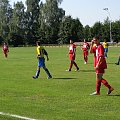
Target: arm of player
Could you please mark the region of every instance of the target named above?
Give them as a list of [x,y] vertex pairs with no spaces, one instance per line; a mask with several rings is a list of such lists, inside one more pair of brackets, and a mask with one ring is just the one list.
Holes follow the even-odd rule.
[[44,48],[44,53],[46,56],[48,62],[49,59],[48,54],[46,50]]
[[90,53],[94,53],[93,48],[94,43],[92,39],[90,49]]

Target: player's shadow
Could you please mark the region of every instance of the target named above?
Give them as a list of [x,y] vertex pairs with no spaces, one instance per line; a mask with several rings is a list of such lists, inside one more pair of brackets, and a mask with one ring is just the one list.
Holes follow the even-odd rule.
[[95,72],[95,70],[80,70],[80,72]]
[[114,64],[115,66],[115,63],[109,63],[109,62],[106,64]]
[[52,79],[64,80],[73,80],[78,78],[68,78],[70,77],[65,78],[64,76],[64,78],[60,77],[62,78],[57,77],[59,78],[54,78]]
[[107,95],[110,96],[120,97],[120,94],[116,94],[112,95]]

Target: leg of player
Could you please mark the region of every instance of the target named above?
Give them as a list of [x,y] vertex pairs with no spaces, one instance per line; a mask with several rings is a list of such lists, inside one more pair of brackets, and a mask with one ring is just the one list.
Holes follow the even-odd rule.
[[105,79],[102,78],[101,82],[108,88],[107,96],[108,95],[114,90]]
[[86,64],[86,57],[84,55],[84,64]]
[[47,66],[43,66],[43,68],[47,74],[48,75],[48,79],[52,78],[52,76],[49,71],[46,67]]
[[104,55],[106,59],[107,57],[107,52],[104,52]]
[[103,74],[97,74],[96,72],[96,91],[89,95],[100,95],[101,82],[101,81]]
[[87,64],[88,58],[86,55],[84,58],[85,63],[84,61],[84,64]]
[[119,65],[120,61],[120,55],[118,58],[118,62],[114,64]]
[[40,67],[38,67],[36,73],[35,77],[34,75],[33,78],[35,79],[39,77],[40,71]]
[[5,57],[7,58],[7,53],[5,53]]
[[69,69],[65,71],[69,71],[67,72],[71,71],[73,64],[73,60],[71,60],[70,63]]
[[73,61],[74,66],[76,67],[76,71],[79,71],[79,67],[77,65],[75,61]]

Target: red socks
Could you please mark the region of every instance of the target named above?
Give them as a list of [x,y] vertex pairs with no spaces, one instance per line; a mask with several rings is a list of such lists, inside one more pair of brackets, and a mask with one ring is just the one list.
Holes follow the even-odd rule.
[[100,93],[101,82],[109,89],[111,89],[112,88],[105,79],[101,79],[103,80],[97,80],[96,85],[96,92],[99,93]]
[[100,93],[101,81],[102,80],[97,80],[96,85],[96,92],[99,93]]
[[71,61],[69,71],[71,71],[73,65],[73,63],[77,70],[79,69],[79,68],[75,62],[73,61]]
[[106,87],[110,89],[111,87],[105,79],[102,79],[101,81]]

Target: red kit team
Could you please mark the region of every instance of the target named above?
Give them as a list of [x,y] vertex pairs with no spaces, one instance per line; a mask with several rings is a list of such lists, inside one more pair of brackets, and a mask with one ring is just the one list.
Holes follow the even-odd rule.
[[69,54],[70,64],[69,69],[65,71],[71,71],[73,64],[76,68],[76,71],[79,71],[79,68],[75,61],[76,53],[76,45],[72,42],[74,41],[70,39],[69,53],[67,54]]
[[[94,68],[96,72],[96,91],[89,95],[100,95],[100,93],[101,83],[107,87],[108,89],[107,95],[108,95],[114,90],[108,82],[103,77],[104,72],[105,74],[105,69],[107,69],[107,65],[106,60],[104,54],[104,49],[102,45],[100,44],[99,37],[94,37],[94,38],[91,42],[91,46],[88,44],[86,40],[85,39],[82,47],[84,59],[85,65],[88,61],[88,51],[90,48],[90,53],[93,53],[94,55]],[[71,71],[73,65],[73,63],[76,68],[76,71],[80,70],[79,69],[79,68],[76,63],[75,61],[76,51],[76,45],[72,42],[74,41],[70,40],[69,53],[69,58],[71,62],[70,61],[70,66],[68,70],[66,71]]]
[[82,47],[84,59],[84,64],[87,64],[88,60],[88,54],[90,47],[90,45],[88,44],[86,39],[84,39],[84,42]]
[[6,58],[8,57],[9,47],[8,49],[8,44],[5,42],[4,41],[2,49],[3,53]]

